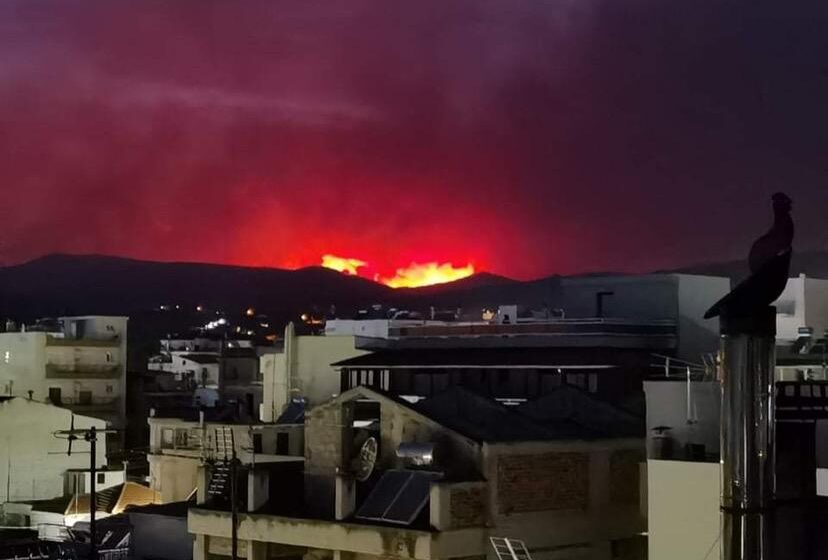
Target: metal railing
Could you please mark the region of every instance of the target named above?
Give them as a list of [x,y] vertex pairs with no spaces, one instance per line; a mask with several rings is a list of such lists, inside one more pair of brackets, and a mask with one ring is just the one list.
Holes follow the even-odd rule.
[[82,363],[68,364],[56,364],[48,363],[45,368],[47,378],[116,378],[120,376],[122,369],[120,364],[86,364]]

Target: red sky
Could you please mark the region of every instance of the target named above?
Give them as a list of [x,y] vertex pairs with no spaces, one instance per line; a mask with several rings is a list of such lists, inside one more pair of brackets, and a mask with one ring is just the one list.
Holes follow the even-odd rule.
[[828,80],[826,14],[819,2],[802,1],[796,8],[761,2],[745,14],[738,1],[678,5],[657,0],[566,0],[558,2],[477,0],[401,2],[346,0],[338,2],[217,1],[141,2],[7,0],[0,7],[0,263],[14,263],[52,252],[101,253],[145,258],[296,267],[318,263],[324,252],[363,259],[385,276],[413,261],[449,261],[520,278],[588,270],[643,270],[741,256],[770,219],[769,194],[783,188],[794,197],[800,248],[828,246],[828,228],[824,228]]

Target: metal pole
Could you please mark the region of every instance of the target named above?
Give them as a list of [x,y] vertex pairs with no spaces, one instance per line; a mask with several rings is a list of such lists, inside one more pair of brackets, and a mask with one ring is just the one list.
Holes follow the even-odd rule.
[[87,434],[87,439],[90,444],[90,476],[91,480],[90,485],[90,560],[97,560],[96,510],[96,448],[97,436],[96,427],[93,425]]
[[720,374],[721,390],[721,513],[722,531],[721,560],[769,560],[771,556],[772,536],[772,511],[775,486],[774,415],[775,308],[767,307],[748,317],[735,317],[723,315],[720,321],[722,362]]
[[231,556],[232,560],[238,560],[238,512],[237,489],[237,459],[235,447],[234,433],[231,430],[231,446],[232,450],[231,455],[230,471],[231,509]]

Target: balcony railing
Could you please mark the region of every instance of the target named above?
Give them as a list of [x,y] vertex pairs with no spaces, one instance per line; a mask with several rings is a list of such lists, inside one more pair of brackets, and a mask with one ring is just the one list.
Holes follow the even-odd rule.
[[111,411],[112,412],[118,411],[120,406],[120,400],[116,397],[96,397],[62,397],[60,403],[56,403],[60,406],[69,408],[76,412],[94,412],[98,411],[105,412]]
[[93,378],[108,379],[119,378],[121,375],[121,366],[117,364],[46,364],[46,378],[58,379],[63,378]]
[[46,340],[46,345],[51,346],[78,347],[119,347],[121,344],[121,336],[115,335],[108,337],[95,338],[91,337],[75,338],[60,336],[47,335]]

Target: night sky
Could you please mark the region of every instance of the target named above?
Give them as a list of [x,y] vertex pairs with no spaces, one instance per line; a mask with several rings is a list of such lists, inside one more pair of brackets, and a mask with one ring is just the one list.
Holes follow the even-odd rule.
[[828,32],[828,4],[824,0],[784,2],[624,0],[308,1],[147,2],[3,0],[0,13],[0,264],[12,264],[53,252],[113,254],[139,258],[293,267],[318,264],[325,253],[368,261],[375,272],[386,275],[412,261],[452,262],[519,278],[594,270],[640,271],[745,256],[751,240],[770,225],[770,193],[785,189],[793,198],[798,250],[828,247]]

